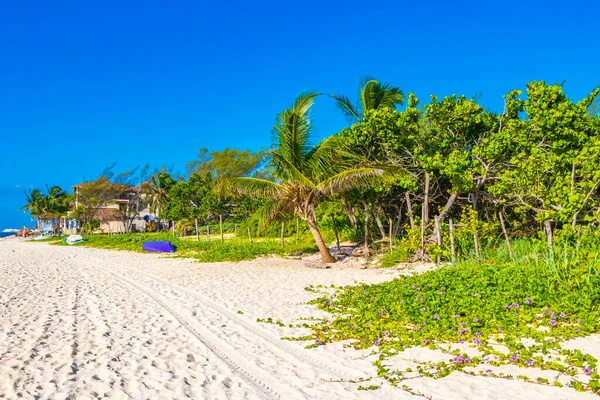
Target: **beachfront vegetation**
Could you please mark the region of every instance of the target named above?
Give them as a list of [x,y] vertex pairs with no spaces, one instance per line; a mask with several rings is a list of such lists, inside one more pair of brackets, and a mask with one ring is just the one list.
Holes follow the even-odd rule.
[[[597,259],[600,246],[600,231],[584,228],[580,234],[560,234],[556,238],[554,255],[548,255],[545,240],[525,238],[513,242],[514,262],[505,249],[494,248],[480,264],[473,258],[464,260],[451,267],[445,267],[418,275],[402,277],[380,284],[338,288],[313,301],[318,307],[331,313],[333,318],[320,321],[312,326],[312,346],[323,345],[333,341],[350,340],[350,345],[357,348],[375,347],[380,356],[375,363],[379,373],[394,385],[402,386],[406,380],[419,376],[441,378],[457,370],[471,374],[510,379],[516,378],[540,384],[563,385],[565,380],[557,378],[561,375],[568,377],[567,384],[578,390],[587,390],[600,393],[600,378],[597,359],[586,353],[561,347],[559,342],[598,332],[600,313],[600,278]],[[399,370],[390,367],[386,359],[407,348],[416,346],[427,347],[447,354],[447,359],[442,362],[417,361],[418,369]],[[501,374],[495,368],[507,364],[533,369],[518,377]],[[557,371],[556,381],[534,377],[538,371],[532,368]]]
[[[312,122],[309,111],[317,95],[304,93],[287,109],[278,114],[271,149],[257,152],[228,149],[212,152],[202,149],[196,159],[187,164],[187,176],[175,176],[164,167],[147,176],[132,173],[114,174],[111,167],[96,180],[83,183],[79,188],[79,206],[70,214],[91,228],[99,207],[126,193],[134,207],[119,209],[125,225],[144,205],[159,216],[161,223],[152,225],[153,229],[175,227],[188,233],[210,224],[234,223],[245,227],[236,234],[246,237],[248,227],[253,236],[279,236],[279,224],[294,225],[298,217],[311,232],[325,262],[334,260],[320,237],[324,230],[351,232],[353,239],[362,243],[367,254],[386,254],[384,264],[413,260],[453,260],[452,242],[454,238],[454,259],[470,251],[480,253],[485,244],[505,232],[506,241],[515,236],[530,236],[545,232],[549,249],[556,231],[599,225],[600,221],[600,119],[594,106],[598,88],[578,102],[573,102],[564,94],[561,86],[537,82],[527,83],[525,93],[514,89],[505,95],[502,113],[487,111],[477,103],[477,99],[463,96],[432,97],[423,105],[412,92],[405,95],[398,87],[369,78],[360,81],[356,105],[345,95],[331,95],[350,125],[318,143],[311,141]],[[37,216],[44,215],[44,209],[36,206],[38,191],[28,194],[27,210]]]
[[[318,143],[312,143],[310,111],[316,94],[303,94],[276,118],[272,149],[256,153],[225,149],[221,152],[201,151],[197,160],[188,164],[188,176],[176,178],[163,169],[150,180],[149,200],[161,219],[172,221],[179,236],[192,235],[187,239],[173,237],[173,233],[152,234],[100,235],[88,238],[88,246],[140,250],[141,241],[162,239],[174,243],[179,253],[202,261],[241,260],[267,254],[292,254],[319,249],[323,262],[335,261],[325,244],[339,238],[361,242],[367,254],[380,254],[380,266],[391,267],[409,261],[437,261],[442,267],[426,273],[376,285],[357,285],[323,293],[314,303],[333,316],[312,326],[311,347],[349,339],[356,348],[376,347],[382,357],[375,363],[381,375],[397,386],[416,376],[442,377],[456,370],[493,377],[514,378],[494,372],[494,367],[504,364],[553,370],[570,377],[569,385],[578,390],[600,391],[597,360],[590,355],[561,348],[559,341],[598,332],[600,313],[600,118],[596,106],[597,88],[576,103],[568,99],[561,86],[536,81],[506,94],[500,114],[484,109],[475,99],[463,96],[431,97],[427,104],[389,84],[366,78],[360,85],[357,105],[343,95],[331,95],[350,125]],[[449,358],[441,363],[423,362],[416,371],[390,369],[385,359],[410,346],[425,346],[445,352]],[[38,192],[29,194],[27,209],[34,215],[42,215],[36,204]],[[563,385],[540,378],[533,383]],[[228,231],[231,240],[213,233]],[[199,240],[199,235],[212,232],[214,236]],[[469,350],[467,344],[479,350],[478,355]]]

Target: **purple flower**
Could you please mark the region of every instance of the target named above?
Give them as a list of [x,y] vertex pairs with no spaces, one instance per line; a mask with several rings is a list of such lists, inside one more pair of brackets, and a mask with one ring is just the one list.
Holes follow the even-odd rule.
[[490,369],[485,370],[485,373],[489,373],[488,374],[492,372],[492,370]]
[[421,325],[421,326],[425,326],[426,324],[426,322],[422,322]]
[[470,358],[466,358],[464,361],[465,364],[470,364],[472,362]]
[[533,365],[533,361],[530,359],[529,359],[524,362],[530,367]]
[[433,317],[434,319],[439,320],[440,318],[441,317],[437,314],[436,313]]
[[465,323],[466,322],[460,322],[460,325],[464,327]]
[[321,343],[322,342],[318,339],[316,339],[315,342],[315,344],[320,345]]
[[453,358],[454,363],[455,362],[458,363],[462,363],[463,361],[462,357],[459,355],[458,355]]
[[564,312],[562,312],[559,314],[560,318],[565,318],[565,316],[566,316]]
[[473,321],[475,323],[479,322],[479,319],[478,318],[474,318]]
[[580,329],[575,329],[575,333],[579,333],[580,331]]
[[424,306],[422,309],[421,307],[421,311],[425,312],[427,310]]
[[413,285],[410,287],[413,289],[415,289],[415,286]]
[[579,319],[577,321],[578,324],[581,324],[581,321],[583,320]]
[[549,315],[550,318],[552,319],[556,319],[554,312],[550,312]]
[[589,367],[586,367],[584,370],[584,374],[589,376],[591,373],[591,369],[590,371]]
[[476,337],[481,337],[481,336],[480,332],[476,332],[475,336],[476,334]]
[[454,313],[453,318],[458,318],[459,317],[456,313],[455,315]]
[[384,315],[384,311],[383,310],[379,312],[379,315],[382,316]]
[[366,323],[366,327],[370,327],[370,323]]
[[443,293],[441,291],[436,293],[439,295],[442,295]]
[[530,299],[531,298],[527,297],[524,302],[525,302],[526,305],[529,305],[530,303]]
[[518,361],[518,357],[516,354],[512,356],[511,357],[510,359],[514,362],[517,362]]
[[501,327],[499,327],[498,330],[499,332],[503,332],[503,328]]
[[423,345],[427,345],[428,341],[425,339],[423,339],[422,342]]
[[378,338],[377,340],[374,341],[376,342],[374,342],[376,346],[379,346],[381,342],[380,341]]
[[556,327],[556,322],[554,319],[550,321],[549,324],[554,327],[555,325]]
[[404,300],[402,300],[401,299],[400,304],[404,304]]
[[417,292],[421,290],[420,287],[417,287],[416,291],[417,289]]

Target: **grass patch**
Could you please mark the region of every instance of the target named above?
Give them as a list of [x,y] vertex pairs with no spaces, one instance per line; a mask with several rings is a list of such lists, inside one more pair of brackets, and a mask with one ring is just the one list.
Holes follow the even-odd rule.
[[84,236],[85,241],[82,245],[95,248],[124,250],[142,252],[142,243],[149,241],[168,241],[174,246],[176,255],[196,259],[201,262],[238,261],[254,259],[261,256],[274,255],[283,256],[293,254],[311,253],[317,251],[317,247],[306,238],[297,244],[291,239],[286,240],[285,247],[281,247],[279,239],[265,239],[255,240],[252,244],[249,240],[235,239],[226,240],[223,244],[219,239],[209,241],[201,237],[199,241],[193,238],[180,239],[169,233],[131,233],[120,235],[109,235],[103,234]]

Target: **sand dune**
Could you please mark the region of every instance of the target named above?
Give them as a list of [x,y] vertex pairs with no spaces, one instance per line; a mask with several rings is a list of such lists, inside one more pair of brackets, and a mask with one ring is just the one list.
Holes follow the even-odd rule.
[[[292,399],[388,399],[414,398],[410,394],[385,384],[377,391],[361,391],[347,380],[374,376],[373,357],[343,348],[340,343],[306,350],[302,342],[281,341],[279,337],[306,334],[306,330],[256,322],[257,318],[271,317],[286,324],[325,314],[304,303],[316,295],[303,289],[309,285],[346,285],[356,281],[379,282],[393,278],[399,271],[362,269],[355,266],[339,265],[327,270],[307,268],[302,261],[269,259],[238,263],[199,264],[189,260],[134,253],[52,246],[7,239],[0,244],[0,398],[20,398],[211,399],[271,398]],[[596,398],[588,393],[577,393],[571,390],[455,373],[441,380],[417,379],[410,382],[412,387],[435,399],[559,399]],[[430,356],[415,348],[405,355],[405,359]],[[597,338],[586,338],[580,345],[592,348]]]

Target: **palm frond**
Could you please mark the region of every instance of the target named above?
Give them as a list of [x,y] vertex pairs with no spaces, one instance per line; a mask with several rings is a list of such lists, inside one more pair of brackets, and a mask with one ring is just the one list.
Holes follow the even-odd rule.
[[362,160],[359,156],[353,153],[347,144],[349,142],[340,135],[332,135],[324,140],[312,149],[307,155],[307,169],[311,171],[311,177],[316,181],[321,181],[320,177],[325,176],[330,176],[344,169],[348,168]]
[[278,115],[276,124],[273,129],[274,147],[280,154],[299,170],[302,170],[303,156],[309,149],[309,139],[311,131],[310,122],[308,113],[310,108],[314,102],[314,98],[320,93],[301,93],[294,102],[291,107],[283,111]]
[[376,109],[386,107],[394,109],[398,105],[402,105],[404,100],[404,95],[400,88],[396,87],[392,87],[390,83],[381,83],[377,82],[373,87],[373,108]]
[[366,77],[359,80],[358,100],[360,105],[361,119],[364,114],[366,110],[370,110],[376,108],[374,103],[375,95],[375,90],[378,83],[375,79]]
[[246,194],[253,197],[264,198],[278,198],[283,189],[283,185],[267,180],[256,178],[239,177],[241,178],[230,178],[223,182],[229,190],[236,191],[239,193]]
[[315,185],[310,179],[301,172],[289,161],[281,155],[277,153],[272,153],[272,162],[280,171],[281,178],[283,178],[289,181],[295,182],[307,187],[314,187]]
[[357,168],[346,170],[335,175],[319,184],[318,187],[319,191],[327,195],[338,193],[342,193],[349,190],[354,189],[369,187],[373,186],[373,184],[380,180],[382,176],[387,172],[382,168],[376,168],[366,167],[364,168]]
[[342,113],[345,117],[348,123],[351,124],[360,121],[360,114],[356,108],[352,105],[350,100],[347,96],[343,95],[338,95],[330,94],[329,97],[333,98],[337,107]]
[[272,221],[285,216],[293,211],[288,202],[283,200],[268,200],[258,209],[256,211],[253,216],[258,222],[259,231],[265,229],[268,225]]

